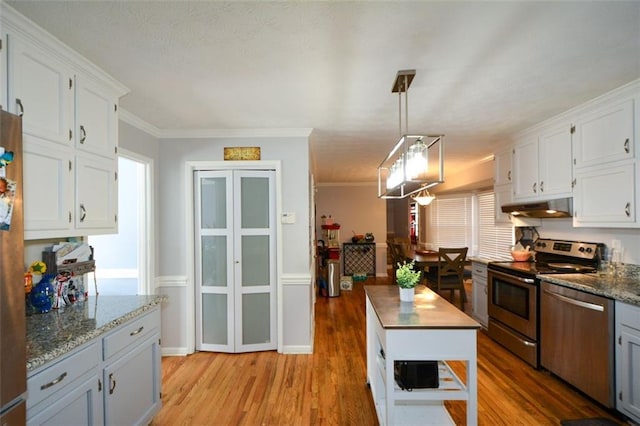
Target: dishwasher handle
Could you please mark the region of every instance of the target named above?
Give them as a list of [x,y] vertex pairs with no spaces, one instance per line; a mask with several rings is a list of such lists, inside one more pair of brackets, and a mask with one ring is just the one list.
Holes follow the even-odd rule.
[[567,303],[584,308],[596,311],[604,312],[605,309],[603,305],[586,302],[571,298],[554,292],[545,288],[544,293],[556,298],[563,302]]

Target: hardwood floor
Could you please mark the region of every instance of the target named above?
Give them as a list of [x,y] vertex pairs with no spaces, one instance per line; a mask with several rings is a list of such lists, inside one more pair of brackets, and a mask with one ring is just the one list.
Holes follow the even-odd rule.
[[[155,426],[166,425],[377,425],[377,419],[366,380],[365,312],[363,283],[354,283],[353,291],[344,291],[336,298],[318,298],[316,305],[316,324],[314,354],[308,355],[282,355],[272,352],[229,354],[200,352],[186,357],[166,357],[162,359],[163,379],[163,408],[151,424]],[[621,419],[546,372],[536,371],[488,338],[483,331],[478,335],[478,421],[480,425],[559,425],[562,419],[602,417],[624,424]],[[456,424],[465,424],[465,404],[461,402],[446,403]],[[364,285],[386,285],[388,280],[369,278]],[[464,373],[464,365],[456,362],[453,367],[460,376]],[[470,303],[466,303],[465,311],[470,312]]]

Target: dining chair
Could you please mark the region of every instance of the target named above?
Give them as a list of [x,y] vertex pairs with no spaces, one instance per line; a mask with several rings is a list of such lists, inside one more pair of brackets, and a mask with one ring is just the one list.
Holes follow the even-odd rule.
[[387,240],[387,244],[388,250],[390,254],[392,265],[392,283],[395,284],[396,282],[396,272],[399,263],[401,264],[406,261],[412,260],[406,256],[404,251],[402,245],[398,243],[394,240]]
[[455,290],[460,290],[460,309],[464,312],[464,305],[467,300],[466,292],[464,286],[464,266],[465,266],[468,247],[460,248],[439,248],[438,253],[438,266],[435,271],[431,271],[426,274],[427,285],[438,292],[449,290],[451,302],[454,302],[454,294]]

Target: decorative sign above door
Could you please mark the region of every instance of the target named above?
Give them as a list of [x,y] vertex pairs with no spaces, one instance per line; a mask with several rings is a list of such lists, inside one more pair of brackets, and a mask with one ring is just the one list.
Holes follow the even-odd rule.
[[261,160],[261,152],[260,147],[224,147],[224,160]]

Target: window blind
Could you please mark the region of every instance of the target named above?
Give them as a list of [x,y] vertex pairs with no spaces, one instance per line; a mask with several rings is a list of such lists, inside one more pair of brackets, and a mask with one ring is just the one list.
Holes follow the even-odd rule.
[[442,247],[469,247],[471,243],[472,223],[472,202],[470,194],[465,196],[445,197],[440,197],[435,200],[427,207],[426,242],[428,248],[435,249]]
[[514,234],[512,224],[495,224],[495,196],[493,191],[478,193],[478,229],[479,233],[478,248],[478,255],[481,257],[510,260],[510,246],[514,244]]

